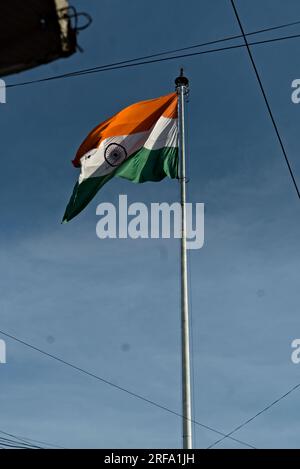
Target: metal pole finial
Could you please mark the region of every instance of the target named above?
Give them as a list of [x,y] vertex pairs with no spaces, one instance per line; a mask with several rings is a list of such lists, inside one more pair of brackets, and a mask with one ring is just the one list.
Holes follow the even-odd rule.
[[183,68],[180,69],[180,74],[175,80],[176,89],[177,89],[182,86],[188,88],[189,84],[189,80],[184,76]]

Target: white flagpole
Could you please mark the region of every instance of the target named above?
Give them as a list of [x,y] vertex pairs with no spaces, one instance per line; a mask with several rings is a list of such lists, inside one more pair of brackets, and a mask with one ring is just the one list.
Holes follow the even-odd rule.
[[192,449],[192,430],[191,395],[190,372],[190,357],[189,334],[188,282],[187,265],[186,230],[186,166],[185,143],[185,131],[184,122],[185,98],[188,92],[189,82],[187,78],[183,76],[183,69],[181,69],[180,76],[176,78],[175,83],[178,96],[179,141],[179,151],[180,173],[179,173],[181,192],[181,205],[182,209],[181,226],[181,337],[182,359],[182,425],[183,449]]

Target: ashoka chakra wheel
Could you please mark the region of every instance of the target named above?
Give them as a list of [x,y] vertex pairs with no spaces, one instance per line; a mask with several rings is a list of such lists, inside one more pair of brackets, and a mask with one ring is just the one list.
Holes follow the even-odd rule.
[[105,150],[104,157],[108,164],[113,167],[119,166],[127,157],[127,153],[125,148],[122,145],[114,143],[112,143],[107,146]]

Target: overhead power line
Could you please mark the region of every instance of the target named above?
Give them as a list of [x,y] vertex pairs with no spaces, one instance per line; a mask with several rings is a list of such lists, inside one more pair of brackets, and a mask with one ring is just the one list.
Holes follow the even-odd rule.
[[[48,442],[48,441],[39,440],[27,437],[18,437],[23,439],[26,441],[40,444],[41,445],[42,445],[54,448],[55,449],[66,449],[66,448],[60,445]],[[46,448],[41,448],[44,449]]]
[[0,444],[4,446],[26,449],[41,449],[43,448],[27,443],[21,442],[17,439],[13,438],[8,438],[0,437]]
[[58,449],[64,449],[64,447],[47,441],[43,441],[32,438],[9,433],[2,430],[0,430],[0,433],[7,436],[11,437],[12,438],[7,438],[0,436],[0,441],[2,440],[6,440],[10,442],[16,442],[23,445],[27,446],[33,449],[44,449],[39,445],[42,445],[52,447]]
[[[0,433],[4,435],[6,435],[6,437],[11,437],[8,439],[9,438],[0,437],[0,440],[10,440],[10,442],[14,440],[11,440],[12,437],[18,444],[22,444],[23,445],[28,444],[28,440],[24,437],[20,437],[16,435],[0,430]],[[41,449],[41,447],[39,446],[30,444],[31,448],[37,449]],[[35,440],[30,440],[33,441]]]
[[[23,444],[27,445],[26,444],[30,445],[31,448],[38,449],[42,449],[40,445],[40,444],[49,446],[57,448],[63,448],[62,446],[56,445],[52,443],[47,442],[38,440],[31,438],[13,434],[5,431],[4,430],[0,430],[0,434],[7,436],[5,437],[1,437],[0,435],[0,440],[8,440],[13,441],[12,438],[18,442],[16,443]],[[36,443],[39,445],[34,445],[31,443]],[[8,437],[10,437],[10,438],[6,438]]]
[[[199,48],[207,45],[211,45],[244,37],[241,35],[237,35],[221,39],[200,44],[189,46],[185,48],[177,49],[173,50],[127,60],[101,65],[94,67],[43,78],[12,84],[7,84],[6,88],[12,88],[51,81],[55,80],[68,78],[114,70],[150,64],[184,58],[220,52],[223,51],[237,49],[246,47],[246,44],[239,44],[215,49],[211,49],[197,52],[192,52],[188,54],[182,54],[168,57],[156,58],[162,55],[173,54],[180,51],[186,50],[190,50],[194,48]],[[284,36],[282,37],[257,41],[251,43],[250,45],[257,45],[292,39],[300,37],[300,33],[294,35]],[[292,25],[299,24],[300,22],[296,22],[265,29],[250,33],[248,35],[258,34],[264,32],[282,28]],[[151,58],[153,60],[147,60]]]
[[[55,355],[49,353],[37,347],[2,330],[0,330],[0,334],[13,340],[54,360],[73,369],[104,383],[110,386],[131,396],[147,403],[178,417],[183,418],[183,416],[178,412],[172,410],[167,407],[145,397],[137,393],[131,391],[106,379],[86,370]],[[226,433],[219,431],[210,426],[204,424],[192,419],[191,422],[205,429],[220,435],[226,438]],[[256,449],[256,447],[241,440],[237,439],[233,437],[227,437],[240,444],[248,447],[252,449]]]
[[227,437],[231,437],[234,433],[241,429],[250,423],[255,419],[270,409],[281,401],[287,397],[292,393],[300,388],[300,383],[293,387],[284,394],[269,404],[260,411],[258,412],[253,416],[245,421],[230,432],[224,437],[218,440],[208,447],[207,449],[210,449],[214,447],[222,441],[226,439]]
[[[124,392],[147,403],[179,417],[182,418],[181,414],[151,400],[139,394],[133,392],[104,378],[99,376],[65,360],[55,355],[49,353],[25,341],[2,330],[0,330],[0,334],[13,340],[50,358],[82,373],[98,380],[116,389]],[[261,415],[266,412],[281,401],[300,388],[300,383],[298,383],[289,389],[289,390],[267,405],[260,411],[234,429],[229,433],[222,432],[212,427],[192,419],[192,423],[223,436],[207,448],[210,449],[222,441],[228,438],[234,441],[253,449],[258,449],[254,446],[242,440],[233,437],[232,435],[239,430],[247,425]],[[14,435],[1,431],[0,432],[13,437]]]
[[[147,60],[139,62],[127,63],[123,65],[109,66],[100,66],[93,69],[89,69],[85,70],[71,73],[59,76],[50,77],[43,79],[20,83],[16,85],[21,86],[35,83],[39,83],[45,81],[49,81],[62,78],[69,78],[96,73],[133,67],[138,66],[151,64],[155,63],[168,61],[177,59],[188,58],[196,56],[205,55],[225,51],[243,48],[247,46],[244,44],[239,44],[220,48],[212,49],[191,53],[172,56],[159,59]],[[250,43],[249,45],[259,45],[292,39],[299,38],[300,34],[271,39],[267,40],[263,40]],[[13,85],[7,85],[10,86],[15,86]]]
[[[300,193],[292,170],[284,146],[269,103],[257,68],[250,48],[250,44],[248,44],[245,32],[238,13],[234,0],[230,0],[237,20],[241,31],[242,32],[247,49],[249,57],[251,62],[257,79],[266,104],[268,111],[276,133],[291,176],[293,182],[298,196],[300,199]],[[279,397],[256,414],[238,426],[226,435],[230,436],[247,425],[259,416],[270,409],[278,403],[300,387],[300,383],[293,387],[287,392]],[[228,437],[223,437],[208,447],[209,450],[214,447]]]
[[34,448],[27,447],[16,445],[18,444],[11,443],[11,444],[9,443],[1,442],[1,444],[0,448],[3,449],[36,449]]
[[286,151],[277,125],[263,85],[258,69],[255,63],[253,55],[249,44],[240,18],[235,4],[234,0],[230,0],[238,23],[245,42],[246,48],[256,76],[258,82],[269,114],[274,128],[287,166],[294,186],[296,190],[299,200],[300,198],[300,192]]
[[[243,35],[233,35],[220,39],[184,47],[152,54],[135,58],[112,63],[87,69],[84,71],[95,71],[100,69],[98,68],[103,68],[115,66],[142,60],[148,59],[165,55],[172,54],[206,46],[210,45],[214,45],[220,43],[243,38]],[[296,21],[298,22],[288,23],[273,27],[263,29],[248,33],[247,32],[247,36],[255,35],[276,30],[293,26],[300,24],[300,21]],[[71,72],[67,75],[75,75],[82,72],[80,70],[78,71]]]

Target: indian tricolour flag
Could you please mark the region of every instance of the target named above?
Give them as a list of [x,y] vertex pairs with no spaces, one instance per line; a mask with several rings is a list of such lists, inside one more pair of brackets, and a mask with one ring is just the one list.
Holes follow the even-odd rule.
[[166,177],[178,178],[178,148],[177,93],[172,93],[162,97],[136,103],[124,109],[112,117],[103,122],[93,129],[80,146],[73,162],[74,166],[80,168],[80,174],[79,179],[74,188],[73,193],[66,209],[63,220],[65,223],[82,211],[103,185],[113,177],[118,176],[137,183],[149,181],[159,181]]

